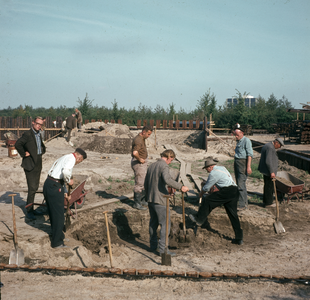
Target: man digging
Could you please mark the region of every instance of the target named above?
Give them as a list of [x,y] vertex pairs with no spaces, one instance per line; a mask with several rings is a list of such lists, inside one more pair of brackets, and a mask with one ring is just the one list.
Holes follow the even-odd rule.
[[134,203],[133,207],[139,210],[146,210],[147,203],[146,203],[145,199],[144,182],[147,170],[147,159],[148,155],[146,146],[145,141],[152,133],[153,128],[150,126],[144,126],[141,133],[138,134],[134,139],[132,145],[132,153],[131,168],[133,169],[135,178],[134,195]]
[[[227,214],[229,218],[235,233],[235,239],[231,240],[233,244],[242,245],[243,243],[243,232],[240,226],[239,218],[237,212],[237,206],[239,195],[238,188],[227,169],[225,167],[216,165],[218,160],[208,157],[203,168],[206,169],[209,174],[208,179],[205,183],[200,192],[199,197],[202,197],[208,190],[210,193],[203,201],[201,207],[200,207],[196,216],[190,214],[189,218],[199,226],[202,226],[213,209],[219,206],[224,205]],[[218,190],[218,191],[211,192],[210,190]],[[214,184],[217,187],[214,189]]]
[[51,244],[52,248],[67,248],[64,243],[64,239],[65,237],[63,232],[64,224],[64,197],[70,201],[70,196],[68,196],[66,191],[65,184],[66,183],[71,186],[73,185],[72,173],[73,167],[81,162],[87,158],[87,154],[81,148],[77,148],[74,153],[68,154],[63,156],[55,161],[48,173],[48,176],[44,183],[43,190],[44,197],[46,201],[48,209],[51,226],[52,235],[51,238]]
[[[166,204],[166,199],[163,195],[169,195],[166,186],[171,186],[172,188],[179,189],[183,192],[187,192],[189,188],[174,180],[172,178],[170,174],[168,165],[174,160],[175,156],[174,150],[165,150],[161,155],[161,159],[149,166],[145,179],[144,185],[150,216],[149,230],[150,236],[150,248],[153,253],[158,249],[160,254],[164,253],[166,244],[165,242],[166,230],[170,231],[170,215],[167,217]],[[159,242],[157,240],[157,229],[159,225],[161,225]],[[176,254],[168,250],[167,254],[173,256],[177,255]],[[169,218],[168,225],[169,228],[166,228],[166,218]]]

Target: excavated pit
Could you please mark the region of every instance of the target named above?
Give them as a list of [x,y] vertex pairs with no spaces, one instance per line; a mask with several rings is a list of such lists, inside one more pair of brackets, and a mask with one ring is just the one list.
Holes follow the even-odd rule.
[[[215,250],[220,249],[228,245],[234,237],[234,233],[228,217],[224,208],[217,208],[209,215],[208,219],[203,226],[198,228],[196,235],[194,234],[195,224],[186,216],[186,241],[184,238],[182,217],[182,210],[181,206],[171,207],[171,229],[169,239],[169,247],[173,249],[183,249],[186,251],[201,252],[209,249]],[[109,229],[112,244],[134,245],[146,249],[149,247],[149,215],[148,211],[141,212],[130,208],[118,208],[109,215]],[[95,213],[91,216],[83,216],[72,230],[72,236],[77,240],[81,241],[84,246],[95,254],[99,254],[102,251],[107,251],[108,247],[107,233],[106,226],[103,214]],[[244,215],[240,216],[241,225],[243,229],[245,238],[257,237],[256,239],[264,238],[274,235],[273,225],[274,219],[272,213],[253,210]],[[190,213],[195,213],[195,207],[186,207],[186,215]],[[158,227],[158,237],[160,231]]]

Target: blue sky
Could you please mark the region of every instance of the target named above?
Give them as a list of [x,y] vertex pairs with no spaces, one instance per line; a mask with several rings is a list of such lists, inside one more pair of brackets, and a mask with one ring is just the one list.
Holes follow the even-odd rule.
[[300,103],[310,102],[310,0],[201,0],[181,1],[167,0],[119,0],[107,1],[57,0],[49,1],[27,0],[23,1],[0,0],[0,109],[28,104],[37,107],[76,106],[78,98],[83,99],[87,92],[94,105],[110,107],[115,98],[120,107],[137,108],[140,103],[155,108],[157,104],[167,108],[170,103],[175,103],[177,109],[191,110],[195,108],[200,97],[209,90],[216,95],[217,105],[223,105],[226,98],[236,95],[236,89],[256,97],[260,95],[266,99],[272,94],[279,98],[285,95],[295,108],[301,108]]

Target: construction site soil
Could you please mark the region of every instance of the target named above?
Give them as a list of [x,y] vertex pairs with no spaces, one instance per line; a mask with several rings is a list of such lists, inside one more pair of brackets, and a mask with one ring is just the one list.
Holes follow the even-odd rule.
[[[280,220],[287,232],[276,235],[274,228],[276,209],[262,206],[263,179],[249,177],[247,181],[249,204],[248,209],[238,213],[244,233],[244,244],[240,246],[230,243],[234,236],[232,228],[224,208],[220,207],[211,212],[206,223],[194,235],[194,225],[187,215],[198,211],[198,198],[185,197],[187,240],[184,240],[181,193],[176,192],[175,202],[170,204],[172,226],[169,242],[171,250],[178,255],[172,258],[172,267],[162,266],[160,257],[149,250],[148,211],[139,211],[133,208],[133,172],[130,166],[130,150],[132,138],[140,131],[130,130],[127,126],[116,124],[90,123],[79,132],[75,131],[71,140],[75,147],[70,146],[64,138],[59,137],[46,142],[47,152],[44,156],[39,190],[35,198],[36,203],[43,203],[42,187],[48,171],[56,159],[73,151],[76,146],[87,150],[88,158],[72,170],[77,179],[82,175],[87,178],[85,185],[86,194],[84,207],[77,210],[77,217],[65,234],[67,249],[54,249],[50,247],[50,224],[48,215],[37,216],[35,221],[25,220],[25,206],[27,195],[27,186],[19,155],[11,159],[4,144],[0,148],[0,178],[1,182],[0,205],[1,216],[0,229],[0,263],[8,264],[10,252],[14,247],[13,238],[12,207],[10,194],[14,194],[18,244],[25,254],[25,264],[32,266],[51,266],[71,268],[111,268],[104,211],[107,211],[112,248],[113,266],[122,270],[131,268],[158,271],[171,270],[176,273],[209,272],[214,276],[207,280],[143,276],[139,277],[95,276],[90,273],[33,272],[7,269],[1,271],[1,293],[2,299],[201,299],[310,299],[310,280],[279,280],[286,277],[310,279],[310,194],[304,193],[304,201],[294,196],[289,202],[283,201],[280,206]],[[204,132],[199,131],[156,130],[146,142],[149,155],[148,165],[155,162],[167,145],[173,145],[178,151],[177,156],[191,165],[191,173],[206,178],[208,173],[201,169],[207,156],[214,156],[233,173],[230,167],[233,159],[235,140],[230,136],[221,136],[222,140],[210,138],[207,152],[202,149]],[[304,191],[310,187],[309,173],[281,161],[279,170],[286,171],[305,182]],[[286,144],[286,148],[309,153],[309,145]],[[257,141],[266,142],[273,140],[275,135],[256,136],[249,137]],[[258,162],[260,154],[254,151],[253,165]],[[175,170],[179,168],[179,163],[175,161],[169,166]],[[241,275],[232,279],[232,273]],[[197,190],[192,181],[192,189]],[[45,207],[37,208],[44,211]],[[101,126],[105,129],[97,130]]]

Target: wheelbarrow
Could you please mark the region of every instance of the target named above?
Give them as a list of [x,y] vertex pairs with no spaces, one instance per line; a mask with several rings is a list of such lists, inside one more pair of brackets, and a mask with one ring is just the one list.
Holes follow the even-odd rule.
[[[69,202],[69,208],[71,208],[74,204],[75,214],[72,213],[71,209],[69,209],[70,216],[71,215],[74,219],[76,215],[76,219],[77,217],[77,209],[78,209],[82,208],[86,200],[86,199],[85,195],[89,192],[85,190],[84,186],[86,181],[88,177],[84,175],[75,175],[74,178],[74,182],[77,182],[77,184],[74,183],[73,187],[70,194],[71,198]],[[67,209],[67,202],[64,198],[64,208]]]
[[299,199],[299,195],[301,194],[303,202],[303,188],[305,183],[301,180],[295,177],[289,173],[285,171],[279,171],[278,173],[277,171],[276,182],[276,187],[277,193],[279,196],[280,201],[284,199],[285,194],[287,194],[287,204],[291,198],[295,196]]
[[[73,188],[70,194],[71,198],[69,204],[69,208],[70,208],[74,205],[75,212],[74,215],[71,209],[69,209],[69,213],[72,217],[77,219],[77,209],[81,209],[84,204],[86,200],[86,199],[85,195],[89,192],[85,190],[85,183],[88,177],[89,176],[81,175],[75,175],[74,178],[74,182]],[[42,203],[33,203],[26,205],[26,208],[36,205],[39,206],[46,206],[46,200],[44,199]],[[67,202],[64,198],[64,209],[67,209]]]

